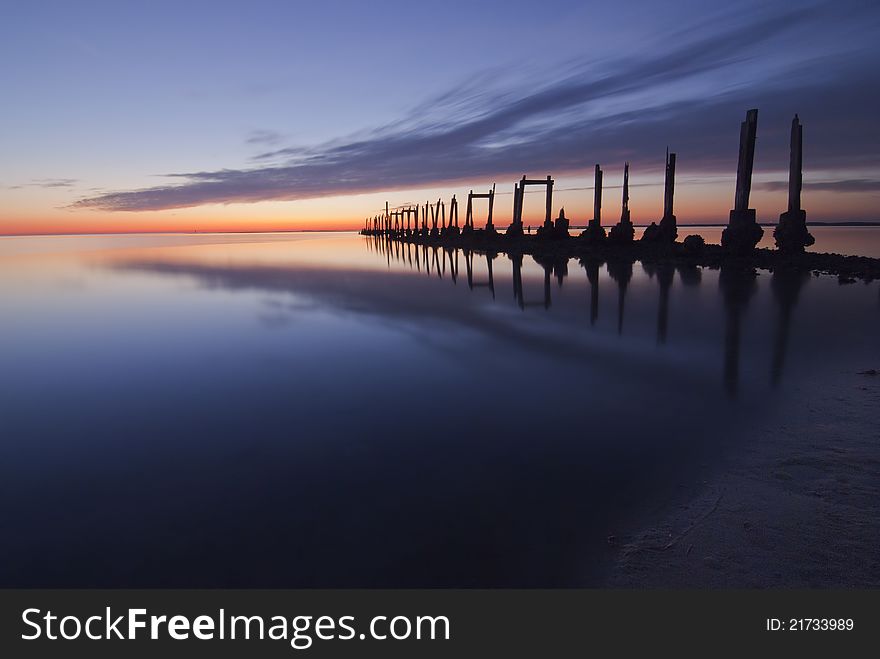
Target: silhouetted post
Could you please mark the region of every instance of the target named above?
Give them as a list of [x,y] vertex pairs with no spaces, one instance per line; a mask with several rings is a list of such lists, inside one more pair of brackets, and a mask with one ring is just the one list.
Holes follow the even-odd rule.
[[673,211],[674,189],[674,184],[676,157],[676,153],[668,153],[667,149],[667,156],[665,174],[664,201],[664,212],[663,219],[670,218],[675,219]]
[[474,227],[473,224],[473,190],[469,190],[466,212],[465,230],[468,232],[472,231]]
[[746,119],[741,125],[740,142],[734,210],[730,212],[729,224],[722,233],[721,244],[732,251],[739,253],[752,251],[763,235],[763,229],[757,224],[755,209],[748,209],[754,160],[757,123],[757,109],[752,109],[747,112]]
[[564,206],[560,210],[559,215],[555,221],[554,230],[554,237],[560,239],[569,238],[569,220],[565,217],[564,210]]
[[674,243],[677,237],[677,224],[673,208],[676,155],[666,150],[664,190],[664,212],[659,224],[652,222],[645,230],[640,241],[651,243],[664,243],[669,244]]
[[515,183],[514,187],[513,200],[513,214],[512,223],[515,224],[519,222],[518,210],[519,202],[519,184]]
[[599,164],[595,164],[594,187],[594,216],[589,222],[586,230],[581,233],[580,237],[587,242],[596,243],[605,241],[606,235],[605,230],[601,225],[601,210],[603,173]]
[[457,200],[455,195],[453,195],[450,208],[450,223],[452,223],[454,216],[454,223],[455,233],[458,233],[459,228],[458,211],[458,205]]
[[630,211],[628,206],[629,198],[629,188],[628,184],[629,176],[629,163],[626,161],[624,169],[622,199],[622,206],[620,222],[612,227],[608,235],[609,241],[614,243],[621,244],[631,243],[634,238],[634,227],[630,218]]
[[523,227],[520,214],[520,209],[521,205],[520,200],[520,185],[515,182],[513,197],[513,212],[512,221],[506,231],[506,235],[510,235],[521,236],[523,233]]
[[430,233],[430,237],[435,237],[439,236],[438,221],[439,217],[439,200],[437,205],[430,205],[431,213],[431,219],[432,225]]
[[491,233],[495,233],[495,228],[493,222],[493,211],[494,203],[495,187],[495,183],[489,193],[488,219],[487,220],[486,231]]
[[552,197],[553,185],[554,183],[550,175],[547,175],[546,179],[547,181],[546,186],[546,199],[545,222],[545,226],[551,225],[552,219]]
[[797,113],[792,122],[790,142],[790,158],[788,210],[780,215],[779,223],[774,230],[774,235],[777,247],[781,251],[791,253],[798,253],[803,252],[805,248],[814,244],[815,240],[806,228],[806,213],[801,207],[802,173],[802,142],[803,136],[802,127]]

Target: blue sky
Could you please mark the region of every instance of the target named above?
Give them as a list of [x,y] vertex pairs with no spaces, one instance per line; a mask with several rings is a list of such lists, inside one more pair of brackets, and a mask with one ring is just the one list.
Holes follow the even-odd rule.
[[[880,219],[875,209],[880,189],[880,92],[879,3],[860,0],[833,2],[630,2],[625,4],[576,2],[149,2],[6,2],[0,27],[0,81],[5,101],[0,108],[0,195],[4,201],[0,227],[86,225],[174,224],[170,216],[281,217],[308,223],[310,216],[358,223],[379,197],[395,190],[400,201],[429,192],[513,179],[526,172],[559,174],[569,188],[590,185],[582,175],[597,161],[616,167],[625,159],[633,161],[633,179],[656,185],[666,145],[678,152],[682,185],[709,185],[685,200],[685,214],[706,214],[713,180],[720,196],[734,170],[738,124],[747,108],[759,107],[758,189],[772,194],[784,181],[788,124],[795,111],[804,119],[808,190],[829,217],[839,208],[842,219]],[[717,200],[718,210],[731,206],[726,196]]]

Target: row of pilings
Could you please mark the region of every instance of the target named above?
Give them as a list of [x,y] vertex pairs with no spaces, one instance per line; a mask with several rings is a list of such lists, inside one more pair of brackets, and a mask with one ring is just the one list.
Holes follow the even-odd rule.
[[[586,244],[626,245],[635,242],[635,228],[631,220],[629,206],[629,162],[624,165],[620,221],[607,232],[601,221],[603,173],[599,164],[595,165],[593,217],[578,236],[571,236],[569,221],[561,208],[556,219],[552,218],[554,179],[550,176],[533,180],[524,175],[514,184],[512,221],[502,234],[496,229],[493,219],[496,186],[484,193],[468,192],[464,223],[459,224],[458,203],[454,194],[448,206],[443,200],[391,209],[386,201],[385,212],[365,219],[361,233],[401,239],[447,239],[472,236],[502,239],[523,237],[526,233],[523,221],[523,200],[527,187],[543,187],[545,191],[545,218],[534,234],[536,239],[563,240],[575,237]],[[740,127],[740,141],[734,207],[730,212],[728,224],[722,233],[721,243],[728,251],[741,254],[753,251],[763,236],[763,228],[757,223],[755,209],[749,207],[757,130],[758,109],[750,109]],[[781,252],[800,253],[815,242],[806,225],[806,212],[801,208],[803,128],[796,114],[791,123],[788,205],[774,230],[775,243]],[[657,244],[673,244],[678,236],[674,205],[676,154],[666,151],[663,214],[659,222],[652,222],[645,230],[638,242]],[[488,200],[488,214],[485,227],[477,228],[474,222],[474,200]],[[700,248],[703,239],[697,235],[685,238],[685,247]]]

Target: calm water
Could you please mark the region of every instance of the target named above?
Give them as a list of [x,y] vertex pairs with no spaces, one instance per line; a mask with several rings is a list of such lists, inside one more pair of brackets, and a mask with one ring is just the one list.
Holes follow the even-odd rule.
[[[637,262],[547,264],[385,244],[350,234],[0,238],[0,586],[564,586],[600,584],[610,558],[607,536],[644,520],[721,451],[747,447],[767,423],[800,411],[829,381],[879,364],[880,297],[877,283],[841,285],[832,277],[702,270],[647,269]],[[880,255],[880,229],[816,230],[820,248]]]

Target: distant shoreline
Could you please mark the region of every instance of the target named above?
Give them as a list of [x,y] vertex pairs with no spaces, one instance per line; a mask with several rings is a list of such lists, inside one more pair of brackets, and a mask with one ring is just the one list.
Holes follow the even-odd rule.
[[[357,233],[360,229],[284,229],[260,231],[256,230],[200,231],[125,231],[103,232],[63,232],[29,233],[0,234],[0,238],[70,236],[105,236],[128,235],[219,235],[232,234],[236,235],[259,234],[319,233]],[[853,221],[835,222],[817,221],[807,222],[807,226],[822,227],[880,227],[880,220],[876,221]],[[724,223],[711,223],[677,224],[680,231],[689,228],[722,228],[728,225]],[[758,222],[759,226],[770,227],[776,226],[776,222]],[[571,229],[584,229],[587,225],[578,225],[572,224]],[[634,228],[644,228],[649,225],[634,224]],[[541,223],[536,220],[535,226]]]

